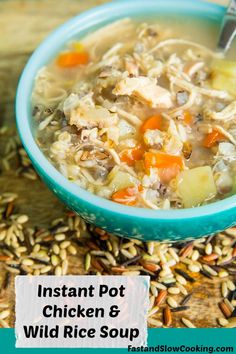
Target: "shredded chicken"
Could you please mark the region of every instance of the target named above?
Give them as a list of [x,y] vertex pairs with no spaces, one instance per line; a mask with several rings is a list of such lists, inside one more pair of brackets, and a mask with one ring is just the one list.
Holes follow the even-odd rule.
[[236,120],[236,101],[233,101],[219,112],[214,112],[216,111],[211,110],[207,107],[205,107],[204,112],[205,115],[207,119],[218,120],[222,120],[227,121],[232,120]]
[[145,77],[141,77],[134,78],[128,78],[124,79],[117,83],[113,92],[116,95],[125,95],[132,96],[154,108],[156,107],[160,108],[164,108],[169,109],[173,104],[171,98],[170,92],[162,87],[157,85],[155,80]]
[[118,122],[118,116],[114,113],[110,113],[109,111],[102,107],[82,107],[82,106],[72,111],[69,120],[69,124],[71,125],[75,125],[78,129],[85,128],[92,128],[96,127],[103,128],[110,127],[116,125]]
[[112,109],[113,112],[117,112],[117,113],[120,117],[124,118],[131,123],[138,127],[139,126],[142,124],[142,120],[141,120],[136,116],[135,115],[125,111],[124,110],[119,108],[115,106],[113,106]]
[[201,61],[199,61],[195,62],[197,61],[193,62],[187,63],[184,69],[185,73],[190,77],[193,77],[194,74],[196,74],[196,72],[203,68],[205,64]]
[[202,54],[207,55],[213,57],[219,58],[223,58],[224,57],[223,53],[218,53],[211,50],[202,45],[199,44],[188,40],[180,39],[172,39],[172,38],[160,42],[153,48],[148,52],[148,54],[152,53],[166,46],[170,46],[177,45],[175,46],[182,45],[189,47],[190,46],[195,48],[199,50]]
[[221,126],[217,125],[213,125],[212,127],[216,129],[220,132],[230,141],[235,145],[236,145],[236,139],[227,131]]
[[205,96],[213,97],[222,99],[223,100],[230,100],[233,98],[232,97],[228,92],[224,91],[211,89],[199,87],[191,83],[172,76],[169,78],[171,82],[177,86],[188,91],[194,91],[201,94]]

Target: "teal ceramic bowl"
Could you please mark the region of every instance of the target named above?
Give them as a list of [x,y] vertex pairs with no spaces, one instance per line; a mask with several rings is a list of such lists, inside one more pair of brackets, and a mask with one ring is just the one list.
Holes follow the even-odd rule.
[[52,59],[69,40],[82,37],[86,34],[108,23],[124,17],[146,17],[155,15],[178,14],[185,16],[195,16],[220,22],[224,13],[225,9],[217,5],[196,0],[191,1],[187,0],[159,0],[127,1],[116,1],[93,9],[71,19],[48,36],[32,55],[23,72],[18,87],[16,99],[16,114],[19,133],[25,148],[35,168],[49,189],[71,209],[77,213],[88,222],[120,236],[137,238],[143,240],[175,241],[199,237],[217,232],[236,224],[236,196],[231,197],[205,206],[189,209],[179,210],[159,211],[125,206],[103,199],[84,190],[63,177],[47,159],[38,147],[34,139],[31,109],[31,95],[35,77],[38,70]]

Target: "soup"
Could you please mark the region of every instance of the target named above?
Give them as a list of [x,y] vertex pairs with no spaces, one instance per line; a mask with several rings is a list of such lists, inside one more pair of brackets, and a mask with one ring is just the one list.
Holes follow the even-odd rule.
[[61,173],[71,181],[94,194],[124,205],[158,209],[183,208],[195,207],[233,195],[236,187],[235,173],[236,169],[236,64],[233,50],[226,56],[214,50],[216,41],[218,28],[213,24],[195,19],[170,18],[165,20],[159,19],[147,23],[124,19],[100,29],[81,40],[68,43],[67,47],[56,56],[54,60],[38,72],[32,96],[34,121],[36,122],[36,139],[41,149]]

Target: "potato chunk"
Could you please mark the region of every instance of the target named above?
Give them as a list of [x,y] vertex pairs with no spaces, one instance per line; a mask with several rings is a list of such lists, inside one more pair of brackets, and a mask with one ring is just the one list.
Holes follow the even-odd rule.
[[235,91],[236,83],[236,61],[218,60],[214,60],[211,65],[212,69],[212,87],[215,89],[220,90],[224,90],[228,91],[231,95],[236,95],[236,89]]
[[109,188],[114,192],[118,191],[118,190],[133,186],[137,184],[137,180],[134,177],[127,173],[126,172],[118,171],[112,179],[110,183],[109,184]]
[[199,167],[184,171],[180,174],[178,182],[178,190],[179,194],[183,201],[184,207],[187,208],[195,207],[207,200],[215,196],[217,192],[215,184],[211,167],[207,166]]

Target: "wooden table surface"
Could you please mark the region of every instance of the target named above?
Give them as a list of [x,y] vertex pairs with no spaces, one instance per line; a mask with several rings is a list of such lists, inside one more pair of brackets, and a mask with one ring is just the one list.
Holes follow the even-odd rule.
[[[4,124],[14,126],[14,100],[16,87],[19,76],[29,56],[37,45],[46,37],[49,32],[69,18],[93,6],[106,2],[105,0],[42,0],[38,1],[32,0],[6,0],[0,2],[0,126]],[[60,216],[64,207],[40,181],[29,181],[25,179],[17,179],[14,172],[0,174],[0,194],[4,191],[13,191],[19,193],[19,200],[21,207],[20,212],[28,214],[33,225],[39,224],[45,227],[53,217]],[[209,281],[205,278],[199,277],[195,290],[195,295],[191,301],[191,312],[190,317],[198,327],[216,327],[216,317],[222,316],[218,308],[218,303],[221,297],[219,287],[220,280]],[[73,261],[75,266],[72,270],[72,273],[83,274],[83,269],[82,265],[83,259],[84,249],[80,249],[79,254]],[[12,285],[9,291],[2,296],[10,302],[12,307],[14,307],[14,288],[12,280]],[[5,143],[0,136],[0,150]],[[13,315],[10,321],[10,325],[14,327],[14,318]],[[228,1],[222,0],[218,3],[225,4]],[[174,325],[179,326],[178,319]],[[0,274],[3,269],[0,265]]]

